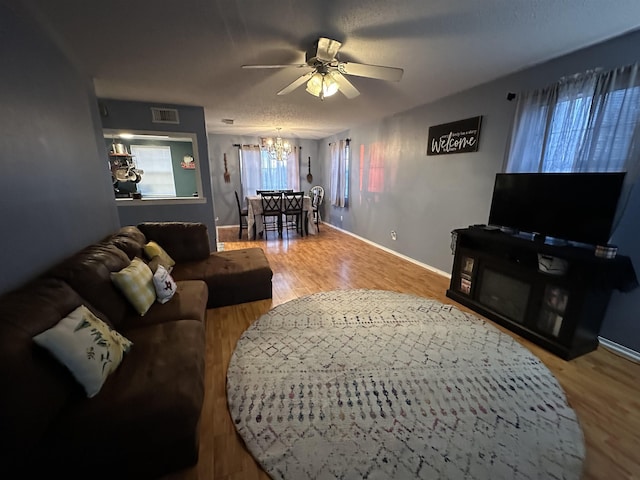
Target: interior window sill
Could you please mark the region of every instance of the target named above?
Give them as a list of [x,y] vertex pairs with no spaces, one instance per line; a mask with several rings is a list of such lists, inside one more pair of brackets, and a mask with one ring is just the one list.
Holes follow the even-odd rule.
[[139,206],[172,205],[199,204],[206,204],[206,198],[200,197],[180,197],[176,198],[144,198],[140,199],[126,198],[115,198],[117,206]]

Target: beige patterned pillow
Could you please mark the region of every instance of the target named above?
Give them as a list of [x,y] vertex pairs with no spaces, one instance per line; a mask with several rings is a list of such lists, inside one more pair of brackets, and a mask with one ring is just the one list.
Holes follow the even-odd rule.
[[142,316],[147,312],[156,299],[156,295],[153,280],[153,275],[148,265],[144,263],[141,259],[136,257],[131,261],[130,265],[117,272],[111,273],[111,278],[113,282],[125,296],[138,313]]
[[75,379],[83,386],[88,397],[93,397],[99,392],[109,374],[115,371],[122,361],[124,353],[130,350],[132,343],[98,318],[85,306],[81,305],[64,318],[53,327],[33,337],[35,343],[46,349],[71,372]]

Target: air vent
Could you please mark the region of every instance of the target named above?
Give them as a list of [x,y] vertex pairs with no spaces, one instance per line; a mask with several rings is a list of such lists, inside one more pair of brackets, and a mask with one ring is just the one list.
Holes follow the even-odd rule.
[[152,113],[152,123],[179,124],[179,117],[178,110],[172,109],[152,107],[151,109]]

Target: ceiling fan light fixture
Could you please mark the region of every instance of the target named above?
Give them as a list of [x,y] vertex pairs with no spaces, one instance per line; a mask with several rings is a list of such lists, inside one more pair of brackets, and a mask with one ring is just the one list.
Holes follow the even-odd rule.
[[321,100],[327,97],[334,95],[339,90],[339,86],[333,77],[333,72],[326,73],[316,72],[308,81],[306,85],[306,91],[312,95],[320,98]]
[[331,96],[338,92],[339,86],[337,82],[335,81],[333,72],[330,72],[324,76],[323,88],[324,96],[326,97]]

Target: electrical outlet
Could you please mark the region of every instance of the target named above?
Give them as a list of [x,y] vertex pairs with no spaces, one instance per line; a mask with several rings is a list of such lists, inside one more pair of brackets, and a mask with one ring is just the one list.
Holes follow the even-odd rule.
[[391,238],[393,241],[397,240],[397,235],[396,231],[391,231]]

